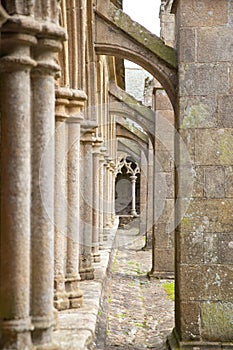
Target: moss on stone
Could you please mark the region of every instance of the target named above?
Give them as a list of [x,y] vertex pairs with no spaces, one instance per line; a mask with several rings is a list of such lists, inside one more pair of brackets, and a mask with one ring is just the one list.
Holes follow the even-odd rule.
[[177,69],[176,51],[171,47],[165,45],[164,41],[160,39],[160,38],[153,34],[144,27],[136,22],[132,21],[132,19],[121,10],[116,8],[112,3],[109,9],[109,16],[114,24],[118,26],[122,30],[128,34],[133,38],[146,47],[157,56],[161,58],[164,61],[170,66]]
[[192,128],[196,128],[200,127],[200,124],[207,119],[209,112],[207,108],[204,104],[200,104],[198,105],[194,105],[186,109],[187,114],[184,117],[183,122],[181,128],[183,129]]
[[207,302],[202,304],[201,309],[201,318],[202,336],[208,340],[211,341],[222,339],[222,341],[227,341],[232,340],[233,322],[233,304],[229,302]]

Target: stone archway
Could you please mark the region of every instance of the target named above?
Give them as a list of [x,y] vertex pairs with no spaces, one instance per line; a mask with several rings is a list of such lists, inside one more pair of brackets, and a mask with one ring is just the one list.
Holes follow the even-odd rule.
[[174,49],[164,44],[162,40],[155,35],[152,34],[143,27],[134,21],[121,10],[116,7],[109,1],[98,0],[97,3],[95,17],[96,24],[95,41],[95,49],[97,54],[110,55],[128,59],[141,66],[152,74],[162,85],[166,91],[174,107],[176,106],[177,69],[176,57],[176,53]]

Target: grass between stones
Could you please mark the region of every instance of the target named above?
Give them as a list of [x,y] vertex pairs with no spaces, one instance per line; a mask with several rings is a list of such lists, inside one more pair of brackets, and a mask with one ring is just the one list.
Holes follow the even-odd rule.
[[168,282],[170,283],[165,283],[162,285],[164,289],[167,294],[168,298],[172,300],[173,302],[175,299],[175,293],[174,282]]

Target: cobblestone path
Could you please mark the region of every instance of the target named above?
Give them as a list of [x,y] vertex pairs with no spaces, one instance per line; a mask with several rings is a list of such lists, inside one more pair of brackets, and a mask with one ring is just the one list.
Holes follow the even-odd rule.
[[144,238],[138,235],[138,227],[132,224],[124,229],[118,229],[115,246],[116,246],[115,254],[112,261],[110,275],[103,304],[103,313],[98,328],[96,349],[101,350],[113,350],[146,349],[163,350],[167,349],[166,344],[166,338],[174,326],[174,302],[169,299],[164,289],[164,283],[173,283],[170,281],[153,279],[149,280],[147,274],[151,267],[151,251],[143,251],[144,242]]

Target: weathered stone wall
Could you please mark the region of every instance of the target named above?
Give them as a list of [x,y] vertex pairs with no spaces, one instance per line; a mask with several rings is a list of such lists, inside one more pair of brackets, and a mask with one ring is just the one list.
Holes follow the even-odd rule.
[[[232,115],[233,102],[232,89],[232,18],[233,10],[231,1],[225,0],[206,1],[178,0],[176,4],[177,45],[179,69],[179,79],[177,127],[180,134],[185,142],[185,150],[180,138],[176,138],[177,194],[179,202],[176,218],[179,225],[176,231],[176,328],[177,336],[181,349],[231,349],[233,340],[232,316],[233,312],[233,290],[232,286],[233,274],[232,265],[233,261],[232,208],[232,168],[233,160],[232,156],[233,132]],[[189,151],[189,160],[185,151]],[[190,187],[193,180],[193,191]]]

